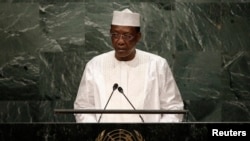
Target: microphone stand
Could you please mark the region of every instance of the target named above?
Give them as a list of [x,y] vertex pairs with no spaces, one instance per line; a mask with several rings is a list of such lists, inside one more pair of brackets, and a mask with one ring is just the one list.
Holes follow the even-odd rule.
[[[114,92],[118,87],[118,84],[116,82],[113,86],[113,90],[109,97],[109,98],[104,108],[104,110],[105,110]],[[98,123],[99,123],[101,119],[103,114],[101,112],[100,118],[99,116]]]
[[[133,105],[130,101],[126,96],[124,93],[122,88],[120,86],[118,89],[119,92],[123,94],[123,95],[129,103],[133,108],[135,111],[136,111],[135,107]],[[140,114],[139,115],[139,116],[142,122],[144,123],[144,120]]]

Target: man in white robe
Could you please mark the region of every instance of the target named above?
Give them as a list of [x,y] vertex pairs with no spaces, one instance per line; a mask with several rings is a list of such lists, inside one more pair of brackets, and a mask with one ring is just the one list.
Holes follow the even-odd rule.
[[[90,60],[87,64],[84,71],[74,105],[75,109],[100,109],[130,110],[183,110],[183,101],[167,61],[161,57],[135,48],[136,44],[141,39],[141,34],[139,30],[140,24],[140,14],[131,12],[128,8],[122,11],[114,11],[112,23],[110,31],[112,43],[114,50],[97,56]],[[181,122],[183,118],[183,114],[75,114],[76,122],[94,122],[92,123],[100,122],[115,123],[148,122],[146,123],[155,122]],[[116,84],[123,89],[123,94],[116,90],[113,93],[111,97],[110,97],[114,84]]]

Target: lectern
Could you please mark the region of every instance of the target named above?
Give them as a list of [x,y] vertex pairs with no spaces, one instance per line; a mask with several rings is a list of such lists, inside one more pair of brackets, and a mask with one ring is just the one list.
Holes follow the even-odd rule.
[[[145,137],[145,133],[147,135],[149,131],[144,132],[147,128],[151,131],[152,129],[149,128],[153,128],[159,130],[159,129],[156,125],[160,126],[160,123],[155,124],[151,125],[147,123],[143,124],[134,124],[136,123],[130,124],[117,124],[119,123],[111,124],[112,123],[106,124],[89,124],[89,123],[86,125],[90,125],[95,129],[101,129],[103,130],[98,130],[96,134],[95,141],[142,141],[146,141],[148,137]],[[188,110],[108,110],[88,109],[83,110],[69,109],[56,109],[53,111],[57,114],[140,114],[184,114],[184,121],[187,121],[187,116]],[[95,126],[99,126],[100,127],[96,128],[95,127]],[[182,128],[182,130],[184,129],[186,128]],[[109,127],[114,127],[112,128]]]

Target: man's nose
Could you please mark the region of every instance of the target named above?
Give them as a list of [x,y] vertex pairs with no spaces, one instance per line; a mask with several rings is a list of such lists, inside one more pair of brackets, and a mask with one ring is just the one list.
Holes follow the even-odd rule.
[[117,40],[117,42],[119,45],[123,45],[125,42],[123,38],[123,34],[122,36],[121,34]]

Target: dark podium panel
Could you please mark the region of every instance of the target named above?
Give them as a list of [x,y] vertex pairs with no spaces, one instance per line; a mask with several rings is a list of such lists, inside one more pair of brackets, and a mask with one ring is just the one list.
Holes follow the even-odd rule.
[[[244,140],[249,140],[250,129],[250,123],[183,123],[145,124],[146,123],[138,124],[97,124],[99,123],[93,124],[61,123],[28,123],[26,124],[23,123],[19,124],[0,124],[0,141],[26,141],[30,140],[35,141],[207,141],[219,139],[220,140],[229,139],[228,136],[212,136],[213,130],[217,130],[224,133],[227,132],[229,136],[233,136],[233,139]],[[243,132],[244,130],[245,136],[241,137]]]

